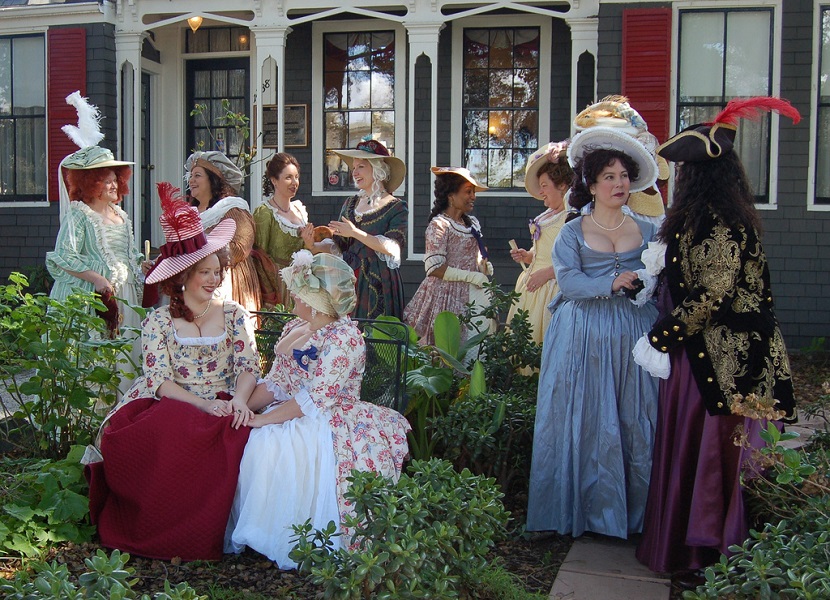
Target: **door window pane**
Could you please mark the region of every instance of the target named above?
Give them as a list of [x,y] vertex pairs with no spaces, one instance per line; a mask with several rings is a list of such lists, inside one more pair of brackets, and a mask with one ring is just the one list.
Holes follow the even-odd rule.
[[465,166],[479,179],[491,188],[508,189],[522,187],[524,180],[525,158],[538,148],[539,69],[540,33],[539,27],[486,29],[472,28],[464,29],[463,116],[463,137]]

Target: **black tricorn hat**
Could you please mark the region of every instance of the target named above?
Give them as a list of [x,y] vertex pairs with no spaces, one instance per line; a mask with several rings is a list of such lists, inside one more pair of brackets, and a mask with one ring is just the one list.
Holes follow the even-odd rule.
[[800,113],[787,100],[771,97],[753,97],[749,98],[731,100],[712,122],[693,125],[681,131],[657,148],[657,154],[672,162],[690,162],[717,159],[733,148],[737,130],[737,123],[742,118],[757,119],[763,112],[774,111],[789,117],[797,124],[800,120]]

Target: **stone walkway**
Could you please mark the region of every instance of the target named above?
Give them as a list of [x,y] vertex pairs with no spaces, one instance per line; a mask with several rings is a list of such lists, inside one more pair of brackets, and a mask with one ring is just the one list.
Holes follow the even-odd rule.
[[[655,574],[637,561],[634,555],[637,542],[587,534],[575,541],[556,577],[549,598],[555,600],[669,600],[671,582],[669,574]],[[799,432],[800,437],[782,444],[790,447],[799,447],[807,441],[814,431],[826,425],[822,418],[810,419],[800,413],[798,425],[789,425],[786,430]]]

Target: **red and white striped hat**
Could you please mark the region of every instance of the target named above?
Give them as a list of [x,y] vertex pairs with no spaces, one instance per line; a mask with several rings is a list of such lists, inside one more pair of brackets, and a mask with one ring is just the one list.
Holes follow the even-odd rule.
[[157,183],[163,213],[159,219],[167,242],[160,248],[160,256],[145,278],[146,283],[151,284],[166,280],[183,271],[227,245],[235,233],[236,223],[231,219],[225,219],[215,226],[210,233],[206,236],[197,208],[182,200],[179,194],[180,190],[167,182]]

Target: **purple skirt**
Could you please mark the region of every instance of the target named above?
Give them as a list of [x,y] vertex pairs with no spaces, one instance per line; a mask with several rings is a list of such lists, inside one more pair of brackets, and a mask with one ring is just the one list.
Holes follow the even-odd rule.
[[[652,469],[642,537],[636,553],[638,560],[656,572],[664,572],[699,569],[717,561],[721,553],[727,554],[729,545],[742,543],[749,535],[740,480],[742,465],[751,458],[752,450],[764,446],[759,433],[764,422],[736,416],[711,416],[707,412],[692,373],[685,349],[681,347],[670,352],[671,376],[660,382],[658,413]],[[750,449],[736,446],[733,441],[735,429],[742,424],[749,440]],[[665,286],[661,286],[659,305],[661,316],[667,313],[664,309],[671,302]]]

